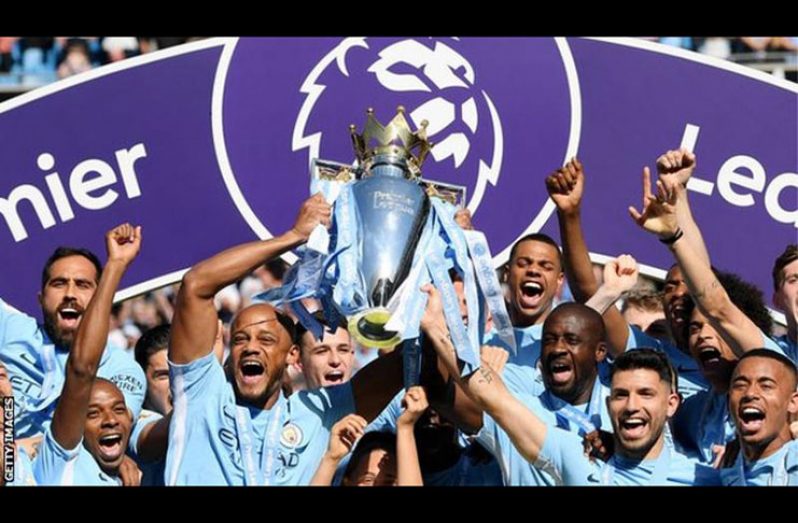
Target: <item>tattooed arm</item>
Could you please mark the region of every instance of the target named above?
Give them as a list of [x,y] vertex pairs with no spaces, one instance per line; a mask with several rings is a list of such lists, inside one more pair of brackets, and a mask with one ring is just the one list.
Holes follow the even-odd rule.
[[530,462],[536,461],[547,435],[547,426],[531,411],[510,393],[500,376],[500,367],[504,362],[495,356],[495,350],[483,348],[481,366],[472,374],[462,377],[457,361],[456,352],[440,315],[429,313],[439,301],[438,292],[430,285],[422,289],[431,295],[427,313],[422,321],[422,327],[431,340],[436,353],[451,377],[455,379],[460,388],[478,408],[490,415],[508,434],[519,452]]
[[672,177],[661,177],[657,184],[657,192],[656,197],[651,189],[649,173],[646,167],[643,177],[643,211],[638,213],[634,208],[630,208],[631,217],[645,230],[656,235],[669,247],[680,267],[692,297],[701,311],[739,357],[747,350],[763,347],[765,342],[762,332],[753,321],[734,304],[712,270],[707,255],[695,247],[703,243],[689,237],[696,232],[682,226],[676,209],[685,192],[678,180]]
[[728,343],[737,356],[741,356],[745,351],[763,347],[765,343],[762,331],[749,317],[734,304],[708,264],[699,257],[695,252],[691,243],[680,239],[675,242],[670,246],[673,253],[682,270],[683,276],[693,298],[699,308]]
[[546,439],[548,431],[547,425],[515,397],[510,392],[505,385],[499,373],[491,367],[487,361],[483,358],[481,367],[470,376],[462,380],[462,387],[475,403],[494,419],[499,426],[508,434],[514,445],[527,461],[533,463],[537,460]]

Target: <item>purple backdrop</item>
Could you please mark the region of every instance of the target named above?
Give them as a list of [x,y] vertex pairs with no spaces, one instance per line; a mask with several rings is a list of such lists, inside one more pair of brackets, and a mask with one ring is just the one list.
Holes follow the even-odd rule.
[[596,254],[613,256],[627,251],[652,268],[665,268],[672,262],[666,249],[632,223],[625,208],[640,203],[640,171],[666,149],[690,142],[700,161],[690,199],[716,266],[741,273],[770,293],[768,277],[773,259],[796,235],[798,193],[798,88],[740,68],[632,41],[526,38],[407,39],[250,38],[209,40],[136,59],[52,85],[0,105],[0,297],[29,312],[37,312],[36,297],[42,263],[58,244],[79,245],[103,254],[103,233],[118,222],[130,221],[144,226],[144,249],[123,283],[125,296],[176,280],[180,271],[212,253],[239,242],[278,233],[290,226],[299,203],[307,196],[309,160],[314,156],[345,162],[352,161],[348,124],[363,125],[366,107],[373,107],[383,123],[403,104],[414,123],[429,119],[431,139],[437,144],[423,171],[426,177],[466,185],[476,226],[487,233],[497,262],[504,261],[509,245],[525,232],[541,229],[557,237],[557,227],[542,179],[574,153],[584,161],[589,176],[583,215],[589,247]]

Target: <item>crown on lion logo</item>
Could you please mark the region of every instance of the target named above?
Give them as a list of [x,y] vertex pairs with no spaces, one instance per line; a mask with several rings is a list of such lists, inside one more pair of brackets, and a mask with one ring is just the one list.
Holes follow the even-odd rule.
[[354,124],[350,125],[350,130],[356,157],[362,166],[370,159],[377,155],[396,155],[404,158],[412,175],[416,176],[420,174],[420,168],[433,145],[427,138],[426,129],[428,125],[428,120],[422,121],[420,127],[416,132],[412,132],[405,116],[405,110],[404,106],[399,106],[395,116],[385,127],[376,119],[373,108],[368,108],[366,125],[362,134],[358,134]]

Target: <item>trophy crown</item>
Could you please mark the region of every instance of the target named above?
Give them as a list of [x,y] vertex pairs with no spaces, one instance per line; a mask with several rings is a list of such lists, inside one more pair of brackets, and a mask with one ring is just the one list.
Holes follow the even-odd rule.
[[428,141],[426,131],[428,124],[426,120],[422,121],[419,129],[415,132],[411,131],[409,124],[405,116],[405,110],[404,106],[398,106],[397,113],[391,121],[384,127],[375,117],[373,108],[367,108],[367,120],[362,134],[358,134],[354,124],[350,125],[350,130],[356,157],[362,166],[373,156],[384,154],[401,156],[406,161],[411,174],[415,176],[420,175],[420,169],[433,144]]

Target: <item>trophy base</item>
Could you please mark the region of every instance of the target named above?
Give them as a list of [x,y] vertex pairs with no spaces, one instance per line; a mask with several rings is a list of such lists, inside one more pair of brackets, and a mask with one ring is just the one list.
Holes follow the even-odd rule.
[[362,312],[351,317],[348,323],[348,330],[358,343],[364,346],[382,349],[392,349],[402,341],[397,332],[385,330],[384,327],[390,319],[391,315],[390,311],[384,308],[374,308]]

